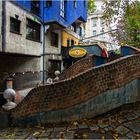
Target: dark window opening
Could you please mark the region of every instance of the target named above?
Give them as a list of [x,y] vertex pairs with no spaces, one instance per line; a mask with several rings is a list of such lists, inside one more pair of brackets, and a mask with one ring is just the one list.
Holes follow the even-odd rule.
[[86,7],[86,1],[84,0],[84,7]]
[[39,16],[40,16],[40,1],[36,0],[32,0],[31,3],[31,12]]
[[67,47],[71,46],[70,45],[70,40],[68,38],[67,43]]
[[73,1],[74,7],[75,9],[77,7],[77,3],[76,0]]
[[46,7],[51,7],[52,5],[52,0],[47,0],[46,3]]
[[20,23],[22,22],[12,17],[10,17],[10,31],[14,33],[18,33],[19,35],[20,31]]
[[29,19],[27,19],[26,30],[27,28],[26,37],[26,38],[34,41],[40,41],[40,29],[41,25],[40,24],[33,21]]
[[58,47],[58,34],[57,33],[51,32],[51,46]]
[[82,36],[82,29],[83,28],[79,27],[79,35]]
[[74,46],[74,40],[71,40],[71,46]]
[[76,32],[76,25],[75,21],[72,25],[74,29],[74,32]]
[[57,60],[49,60],[49,66],[48,73],[48,77],[55,78],[54,72],[57,70],[59,70],[61,73],[61,61]]

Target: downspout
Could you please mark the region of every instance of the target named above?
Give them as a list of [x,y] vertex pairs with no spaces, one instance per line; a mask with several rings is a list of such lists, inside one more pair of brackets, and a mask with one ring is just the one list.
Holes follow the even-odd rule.
[[[45,85],[45,77],[46,79],[45,74],[45,35],[48,30],[50,27],[50,26],[45,24],[45,20],[44,17],[45,19],[44,14],[45,14],[44,11],[46,10],[44,10],[46,7],[44,5],[44,1],[43,1],[43,85]],[[45,27],[46,27],[46,28],[45,29]],[[47,76],[47,73],[46,74]]]
[[43,2],[43,85],[45,85],[45,63],[44,65],[45,61],[45,30],[44,17],[44,10],[45,12],[44,7],[45,9],[44,4],[44,0]]
[[6,1],[2,1],[2,52],[5,52],[6,50]]

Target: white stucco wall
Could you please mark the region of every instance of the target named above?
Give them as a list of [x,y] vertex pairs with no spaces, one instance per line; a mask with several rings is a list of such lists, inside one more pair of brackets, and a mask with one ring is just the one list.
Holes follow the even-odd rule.
[[[32,20],[35,18],[30,14],[24,10],[22,9],[10,2],[7,2],[6,5],[6,12],[7,10],[6,16],[7,14],[6,18],[7,22],[6,27],[6,52],[15,53],[30,55],[34,55],[39,56],[41,52],[40,53],[41,49],[42,43],[33,41],[26,39],[26,18],[28,18]],[[16,15],[20,16],[17,19],[21,21],[20,32],[21,35],[10,32],[10,17],[11,17],[15,18],[15,14]],[[40,22],[37,20],[36,18],[36,22]]]

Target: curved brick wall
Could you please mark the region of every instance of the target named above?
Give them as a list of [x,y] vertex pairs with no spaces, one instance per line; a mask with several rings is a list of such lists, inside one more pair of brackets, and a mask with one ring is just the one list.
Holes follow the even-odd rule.
[[70,77],[74,76],[82,72],[83,72],[88,69],[94,66],[95,64],[93,63],[95,63],[93,58],[93,54],[92,56],[89,56],[85,58],[83,58],[76,62],[66,70],[62,73],[61,74],[59,78],[60,78],[60,80],[69,78]]
[[100,66],[92,68],[80,74],[73,78],[62,81],[57,83],[36,88],[32,90],[16,108],[12,110],[13,121],[18,124],[35,123],[39,122],[43,123],[50,122],[57,122],[62,121],[73,120],[85,117],[92,117],[98,114],[100,114],[123,104],[130,102],[134,102],[140,99],[140,79],[139,81],[140,75],[140,55],[136,55],[134,56],[128,56]]
[[91,55],[89,56],[88,56],[85,58],[83,58],[76,62],[66,70],[62,73],[61,74],[59,78],[61,79],[59,80],[63,80],[74,76],[87,70],[88,69],[92,68],[92,67],[96,66],[96,61],[100,61],[96,59],[100,59],[98,58],[103,59],[105,59],[103,60],[107,62],[107,58],[101,56]]

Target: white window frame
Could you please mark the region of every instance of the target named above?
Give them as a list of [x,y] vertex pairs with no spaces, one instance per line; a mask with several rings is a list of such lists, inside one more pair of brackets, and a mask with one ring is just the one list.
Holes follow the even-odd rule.
[[65,15],[65,5],[63,4],[65,4],[64,0],[60,0],[60,17],[61,15],[64,19]]

